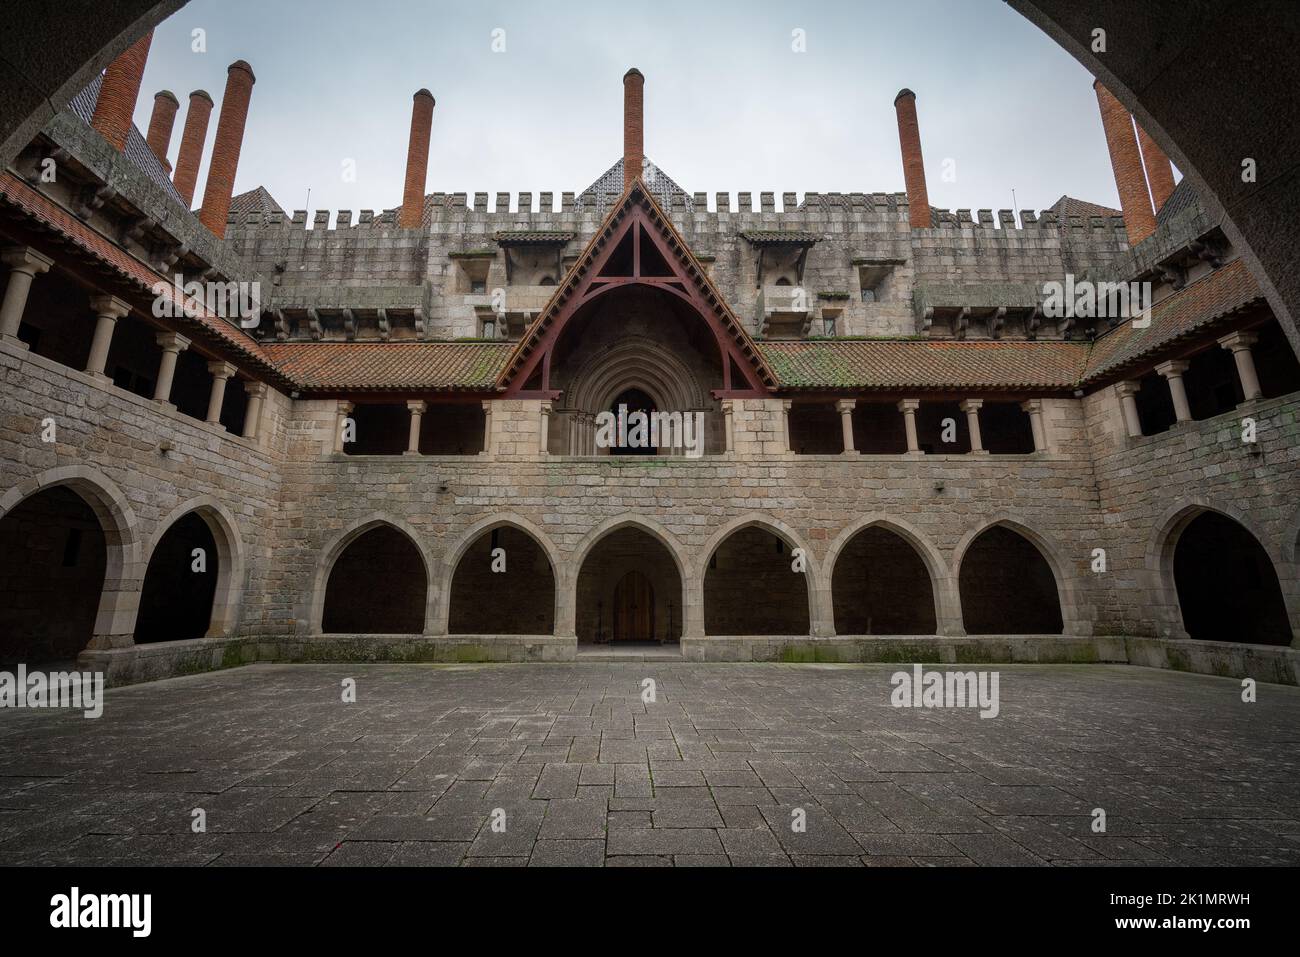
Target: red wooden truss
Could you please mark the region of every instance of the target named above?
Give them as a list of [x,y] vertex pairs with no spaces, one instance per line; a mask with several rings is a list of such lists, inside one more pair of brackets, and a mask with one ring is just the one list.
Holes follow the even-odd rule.
[[[558,398],[561,391],[550,388],[551,357],[565,327],[582,307],[617,289],[638,285],[662,290],[685,301],[711,330],[722,360],[723,387],[712,394],[718,399],[766,397],[776,389],[776,379],[756,346],[655,199],[638,178],[613,209],[508,358],[496,386],[509,398]],[[525,386],[540,374],[540,387],[526,390]]]

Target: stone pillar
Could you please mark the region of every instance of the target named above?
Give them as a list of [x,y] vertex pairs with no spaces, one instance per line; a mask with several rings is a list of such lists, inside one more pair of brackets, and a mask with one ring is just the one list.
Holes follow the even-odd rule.
[[407,405],[409,417],[408,447],[404,454],[409,455],[420,455],[419,448],[422,419],[423,414],[427,411],[427,402],[420,400],[408,400]]
[[1044,422],[1042,414],[1042,401],[1038,399],[1031,399],[1021,403],[1021,408],[1029,414],[1034,444],[1035,452],[1045,452],[1049,450]]
[[787,453],[793,452],[791,441],[790,420],[790,415],[792,404],[792,400],[782,400],[782,418],[784,442],[785,449]]
[[1262,391],[1258,378],[1251,348],[1258,338],[1256,334],[1248,332],[1235,332],[1217,340],[1221,347],[1232,352],[1245,401],[1253,401],[1262,397]]
[[492,454],[492,402],[489,400],[483,400],[481,404],[484,412],[484,430],[483,449],[479,454],[487,456]]
[[842,432],[843,454],[855,454],[852,417],[853,411],[856,405],[856,399],[837,400],[836,406],[840,416]]
[[907,445],[907,454],[912,455],[922,454],[919,445],[916,423],[916,413],[919,408],[919,399],[903,399],[897,405],[898,411],[903,412]]
[[112,338],[117,320],[129,314],[130,308],[128,304],[112,296],[101,295],[93,297],[90,301],[90,306],[97,319],[86,370],[90,375],[100,378],[107,378],[104,373]]
[[47,272],[54,262],[28,246],[7,247],[0,256],[5,265],[11,268],[2,304],[0,304],[0,339],[22,348],[27,348],[17,337],[33,279],[37,274]]
[[333,446],[333,451],[341,454],[344,450],[344,430],[347,420],[355,408],[354,403],[344,400],[339,400],[337,405]]
[[960,410],[966,414],[970,441],[970,454],[989,454],[983,447],[979,416],[979,411],[982,407],[984,401],[980,399],[967,399],[959,403]]
[[725,453],[731,454],[734,448],[733,423],[733,416],[734,400],[724,400],[721,402],[724,420]]
[[552,411],[552,402],[548,400],[544,400],[540,404],[539,445],[539,454],[544,456],[549,454],[549,433],[550,419]]
[[205,421],[209,424],[216,425],[220,423],[220,417],[222,410],[227,382],[237,371],[235,366],[223,361],[208,362],[208,370],[213,376],[209,405]]
[[1114,388],[1116,393],[1120,400],[1123,418],[1127,435],[1132,438],[1142,436],[1141,424],[1135,397],[1140,388],[1140,383],[1135,380],[1128,380],[1117,383]]
[[157,333],[156,342],[162,350],[156,384],[154,400],[162,403],[169,404],[178,357],[180,352],[188,348],[191,342],[188,338],[172,332]]
[[245,387],[248,398],[248,404],[246,410],[243,437],[253,440],[258,438],[260,430],[260,423],[265,400],[268,390],[267,384],[262,382],[247,382]]
[[1156,366],[1156,371],[1167,379],[1176,415],[1176,419],[1178,423],[1191,421],[1192,417],[1189,403],[1187,397],[1183,374],[1188,369],[1188,362],[1183,360],[1170,360]]

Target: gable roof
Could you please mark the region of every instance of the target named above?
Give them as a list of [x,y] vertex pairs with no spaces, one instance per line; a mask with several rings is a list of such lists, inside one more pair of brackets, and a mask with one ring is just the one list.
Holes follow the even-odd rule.
[[232,197],[229,212],[242,217],[252,212],[264,216],[272,212],[285,213],[285,211],[265,188],[260,186]]
[[497,383],[500,389],[518,388],[527,378],[592,288],[600,265],[609,258],[619,240],[640,223],[655,233],[663,244],[664,257],[687,294],[682,295],[714,329],[723,349],[724,382],[730,379],[730,362],[734,361],[745,373],[747,365],[750,379],[768,390],[776,388],[777,380],[756,345],[643,181],[638,178],[605,218],[541,312],[535,318],[512,351]]
[[1049,208],[1057,214],[1058,220],[1063,222],[1068,216],[1079,216],[1086,219],[1095,216],[1111,217],[1123,215],[1120,210],[1085,201],[1063,194],[1060,199]]
[[[618,202],[624,191],[624,162],[622,157],[576,198],[575,207],[579,209],[589,206],[599,209],[608,207]],[[643,163],[642,179],[646,188],[663,207],[672,208],[674,198],[679,198],[687,209],[692,209],[694,205],[692,197],[670,177],[645,156]]]

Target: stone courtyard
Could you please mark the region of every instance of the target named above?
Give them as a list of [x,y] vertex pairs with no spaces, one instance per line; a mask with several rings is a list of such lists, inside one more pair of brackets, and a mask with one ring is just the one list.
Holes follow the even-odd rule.
[[[1243,704],[1237,680],[1122,666],[1000,666],[1000,714],[985,721],[975,709],[925,710],[890,707],[890,675],[911,665],[783,665],[620,661],[526,665],[260,665],[109,690],[97,721],[72,712],[5,710],[0,721],[0,863],[7,865],[777,865],[1300,865],[1300,689],[1260,684],[1257,703]],[[1092,831],[1095,808],[1106,811],[1106,833]],[[356,679],[356,703],[342,702],[346,679]],[[645,678],[655,680],[653,703],[641,700]],[[797,808],[805,814],[806,830],[791,829]],[[201,807],[207,832],[191,830]]]

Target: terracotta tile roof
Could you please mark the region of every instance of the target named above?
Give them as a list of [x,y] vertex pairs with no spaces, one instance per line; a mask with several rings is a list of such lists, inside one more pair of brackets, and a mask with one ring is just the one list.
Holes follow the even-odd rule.
[[739,234],[753,245],[810,245],[819,242],[823,237],[812,232],[792,230],[745,230]]
[[254,189],[244,192],[232,197],[229,212],[237,215],[241,218],[251,213],[258,213],[264,216],[272,212],[286,213],[285,211],[264,187],[259,186]]
[[1089,343],[1049,341],[956,341],[910,340],[841,340],[760,342],[759,349],[777,374],[780,386],[786,389],[836,389],[841,388],[894,390],[903,388],[1034,389],[1066,389],[1073,386],[1083,370],[1089,350]]
[[568,231],[526,230],[508,230],[495,232],[494,238],[499,245],[552,245],[566,243],[574,238],[575,233]]
[[1142,358],[1263,299],[1263,295],[1243,260],[1237,259],[1180,290],[1153,307],[1148,328],[1134,329],[1131,322],[1124,323],[1096,338],[1082,381],[1089,382],[1119,371]]
[[1111,217],[1123,215],[1120,210],[1081,200],[1064,194],[1050,209],[1056,213],[1060,221],[1069,216],[1080,216],[1086,219],[1095,216]]
[[[201,303],[185,299],[170,281],[87,225],[71,213],[12,174],[0,171],[0,202],[23,213],[27,219],[90,257],[98,264],[153,296],[153,288],[161,284],[165,297],[178,304],[176,320],[265,369],[275,371],[275,367],[255,340],[228,321],[209,312]],[[190,315],[180,315],[180,304],[186,304],[192,311]]]
[[510,342],[428,342],[314,343],[267,343],[264,348],[273,361],[305,391],[491,391],[513,346]]

